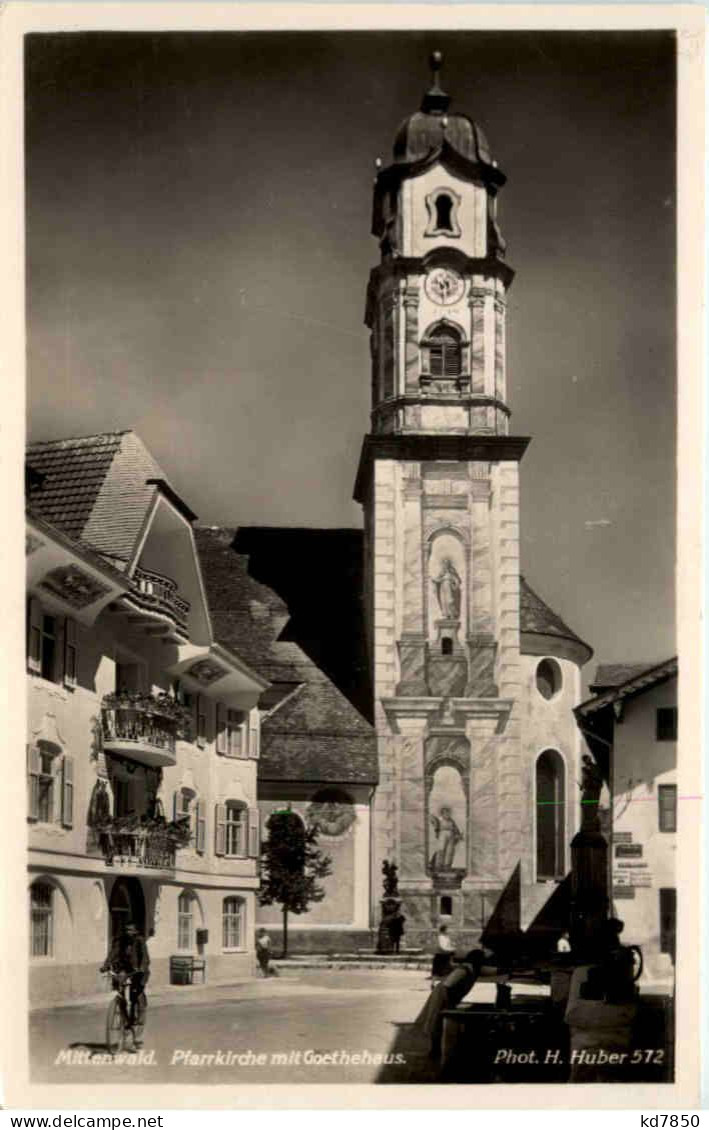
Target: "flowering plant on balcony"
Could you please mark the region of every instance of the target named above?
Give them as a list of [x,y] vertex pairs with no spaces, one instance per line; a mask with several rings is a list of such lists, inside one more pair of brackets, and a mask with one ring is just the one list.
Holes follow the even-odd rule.
[[153,715],[168,719],[174,722],[180,730],[187,730],[191,723],[191,715],[189,710],[171,696],[165,693],[156,695],[139,692],[128,692],[122,691],[103,696],[102,704],[105,709],[134,710],[147,715]]
[[132,814],[103,821],[94,828],[100,839],[100,846],[109,862],[113,861],[114,856],[135,858],[149,865],[163,865],[171,860],[174,866],[174,851],[189,845],[192,836],[189,818],[168,822],[162,817],[139,816]]

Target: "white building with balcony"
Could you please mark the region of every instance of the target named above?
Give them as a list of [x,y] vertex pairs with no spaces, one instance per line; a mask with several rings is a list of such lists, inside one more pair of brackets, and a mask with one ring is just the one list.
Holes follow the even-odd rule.
[[259,823],[256,791],[260,733],[258,699],[269,683],[214,637],[194,541],[193,516],[136,435],[129,431],[31,445],[28,453],[27,560],[27,770],[29,839],[30,997],[44,1004],[99,991],[106,985],[98,970],[121,923],[132,919],[148,939],[152,965],[151,987],[168,982],[177,959],[188,958],[207,981],[228,980],[253,972],[255,893],[258,887]]

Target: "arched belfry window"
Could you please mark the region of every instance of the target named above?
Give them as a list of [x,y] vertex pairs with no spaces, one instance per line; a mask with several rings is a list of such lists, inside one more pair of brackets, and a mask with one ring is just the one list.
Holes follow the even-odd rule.
[[536,763],[536,847],[537,881],[563,878],[565,867],[565,817],[566,805],[565,768],[563,759],[557,750],[549,749],[540,754]]
[[432,329],[423,342],[423,374],[435,378],[453,378],[461,376],[463,365],[463,349],[462,336],[456,328],[449,324],[440,324]]
[[428,222],[425,233],[426,237],[444,236],[456,238],[462,236],[458,216],[461,200],[461,196],[451,188],[442,186],[435,189],[425,197],[428,216]]
[[446,231],[452,231],[452,216],[453,202],[450,196],[444,193],[438,196],[435,201],[436,215],[436,226],[439,230]]

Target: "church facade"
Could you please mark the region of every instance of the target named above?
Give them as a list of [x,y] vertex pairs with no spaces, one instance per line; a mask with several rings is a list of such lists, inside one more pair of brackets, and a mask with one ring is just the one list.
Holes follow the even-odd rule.
[[521,926],[525,928],[569,869],[569,844],[577,827],[580,742],[572,711],[580,699],[580,669],[593,653],[520,577],[519,473],[528,439],[511,433],[506,370],[506,297],[513,278],[497,216],[497,196],[505,181],[480,127],[466,115],[449,113],[450,99],[438,82],[439,57],[433,57],[433,81],[418,111],[405,120],[396,135],[392,164],[377,171],[372,224],[381,256],[369,279],[365,320],[371,335],[371,433],[365,437],[354,494],[364,510],[365,604],[380,774],[372,816],[372,916],[376,922],[383,861],[396,862],[408,944],[426,943],[442,921],[450,923],[457,939],[476,940],[516,871],[521,885]]

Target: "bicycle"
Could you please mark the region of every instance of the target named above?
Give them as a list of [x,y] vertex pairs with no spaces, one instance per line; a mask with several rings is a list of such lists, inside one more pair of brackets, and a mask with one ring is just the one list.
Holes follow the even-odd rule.
[[145,1025],[145,1014],[146,1008],[144,992],[141,993],[135,1003],[136,1016],[131,1018],[131,1007],[128,995],[133,975],[123,972],[107,972],[112,980],[112,987],[115,993],[108,1006],[106,1021],[106,1045],[111,1056],[125,1049],[127,1031],[131,1032],[134,1052],[142,1042]]

